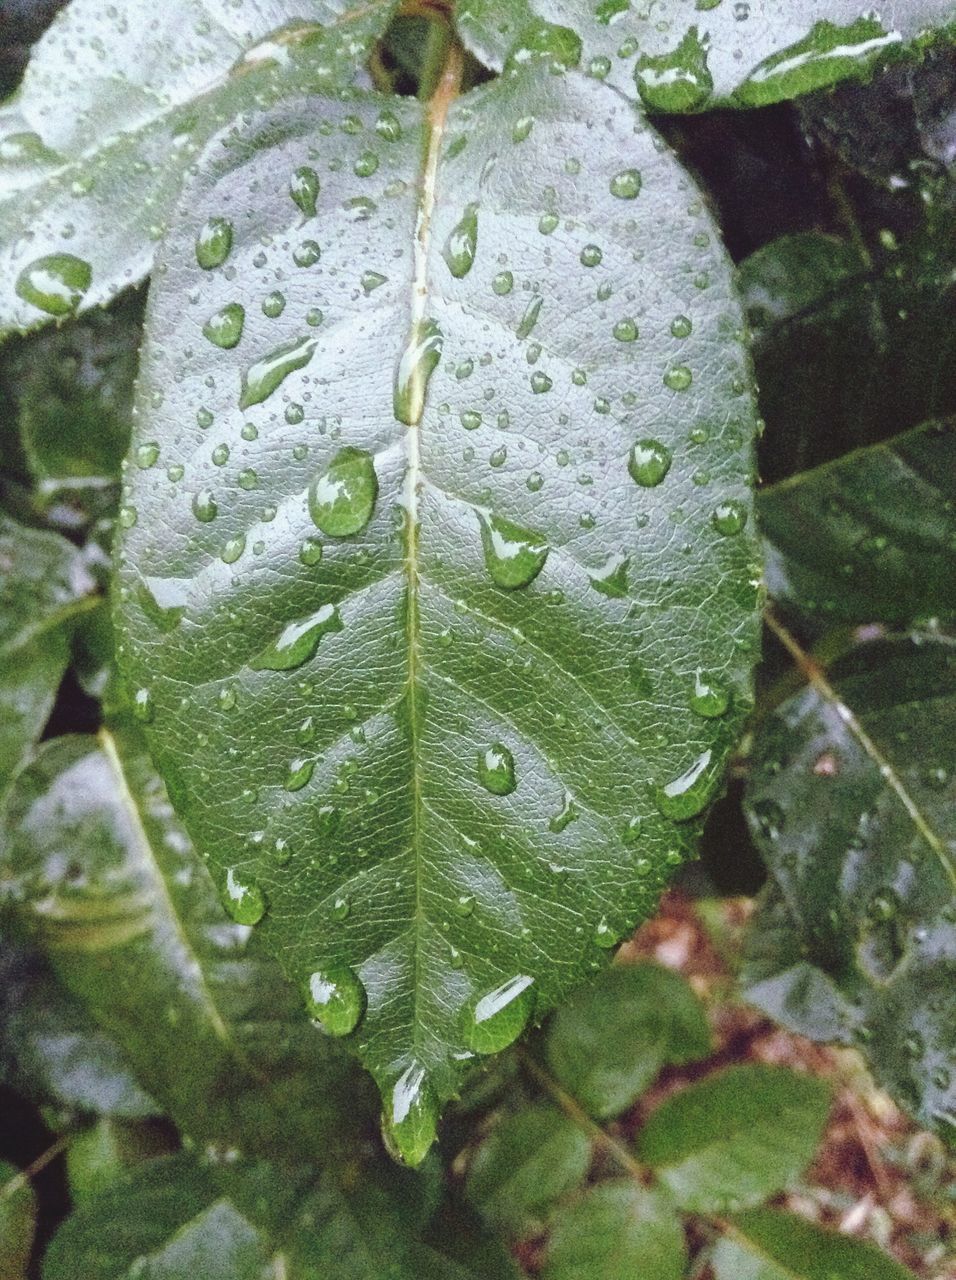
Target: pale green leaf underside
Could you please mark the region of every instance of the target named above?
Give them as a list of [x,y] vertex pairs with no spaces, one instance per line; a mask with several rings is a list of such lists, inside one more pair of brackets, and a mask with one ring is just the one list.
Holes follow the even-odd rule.
[[[177,0],[159,5],[129,0],[106,6],[95,0],[72,0],[37,44],[19,91],[0,110],[0,335],[48,323],[55,315],[102,304],[150,272],[155,250],[186,173],[211,135],[240,113],[310,89],[332,92],[349,87],[357,75],[365,52],[387,23],[392,0],[374,0],[351,13],[337,0],[246,0],[225,6],[202,0]],[[19,292],[16,284],[35,262],[66,255],[88,269],[67,265],[67,285],[52,283],[54,312]],[[41,293],[51,289],[49,274],[36,276]]]
[[[635,72],[643,58],[668,61],[643,64],[648,108],[661,112],[697,110],[718,106],[756,106],[866,75],[872,67],[899,54],[925,33],[942,30],[952,34],[956,20],[954,0],[893,0],[877,7],[862,0],[507,0],[461,0],[456,20],[464,42],[488,65],[498,69],[532,24],[542,21],[572,29],[583,41],[582,67],[633,98],[637,96]],[[706,52],[706,70],[695,53],[701,47]]]
[[[228,897],[254,915],[259,893],[268,907],[259,927],[290,975],[303,988],[312,973],[347,964],[362,982],[366,1014],[351,1038],[385,1090],[410,1069],[427,1071],[443,1099],[470,1058],[466,1008],[513,978],[534,980],[519,1005],[542,1013],[599,964],[686,854],[750,698],[757,572],[748,483],[755,414],[729,266],[696,189],[650,129],[618,94],[575,73],[557,74],[547,63],[472,92],[426,143],[421,107],[372,97],[345,107],[317,98],[252,120],[242,139],[215,146],[187,194],[151,296],[139,394],[139,426],[119,548],[121,659],[150,719],[151,743],[198,844]],[[373,456],[379,494],[367,526],[348,536],[326,536],[309,516],[308,489],[333,463]],[[398,423],[392,409],[396,375],[415,314],[441,330],[443,345],[417,428]],[[219,270],[196,265],[195,236],[211,216],[235,227],[231,255]],[[498,586],[516,567],[494,556],[506,520],[529,532],[518,567],[544,564],[528,586]],[[241,342],[225,351],[205,339],[207,317],[236,302],[245,308]],[[296,347],[284,380],[258,404],[256,364],[288,345]],[[316,217],[305,216],[289,196],[291,176],[305,165],[321,181]],[[289,625],[312,619],[312,641],[269,670]],[[482,777],[488,751],[500,743],[514,759],[514,789],[504,768]],[[628,474],[672,458],[655,488]],[[460,270],[476,216],[474,265]]]

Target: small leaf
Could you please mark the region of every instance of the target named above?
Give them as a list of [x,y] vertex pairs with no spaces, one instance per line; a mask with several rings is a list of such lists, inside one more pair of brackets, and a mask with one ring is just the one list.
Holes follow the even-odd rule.
[[629,1107],[668,1063],[684,1063],[706,1056],[711,1046],[710,1032],[703,1008],[683,978],[655,964],[618,965],[578,992],[555,1014],[546,1038],[546,1060],[557,1078],[593,1116],[604,1118],[618,1115]]
[[28,1178],[6,1162],[0,1161],[0,1275],[5,1280],[27,1280],[36,1222],[36,1200]]
[[719,1242],[711,1258],[716,1280],[867,1280],[915,1280],[913,1273],[872,1245],[822,1228],[800,1217],[772,1210],[757,1209],[731,1217],[732,1235]]
[[722,1212],[759,1203],[794,1180],[812,1159],[826,1122],[830,1100],[829,1088],[821,1081],[780,1068],[759,1065],[734,1066],[709,1076],[665,1100],[651,1115],[638,1136],[638,1156],[651,1166],[682,1208],[694,1212]]
[[956,508],[953,503],[951,478],[956,472],[956,421],[926,424],[883,444],[876,444],[762,491],[758,509],[767,548],[766,580],[773,598],[824,618],[854,623],[879,622],[904,626],[937,617],[942,623],[956,620]]
[[858,1042],[880,1083],[924,1125],[952,1141],[956,1132],[956,1037],[948,995],[956,976],[953,918],[956,913],[956,872],[952,852],[956,806],[956,647],[951,639],[937,635],[889,639],[860,646],[765,719],[756,738],[746,800],[748,821],[774,881],[750,941],[744,977],[750,999],[805,1035]]
[[667,1197],[658,1192],[640,1187],[629,1181],[603,1183],[589,1190],[579,1199],[565,1206],[556,1217],[548,1241],[542,1277],[547,1280],[632,1280],[639,1276],[654,1280],[681,1280],[687,1261],[683,1226]]
[[519,1235],[534,1220],[546,1215],[556,1200],[583,1181],[590,1163],[590,1145],[584,1132],[562,1112],[550,1104],[538,1104],[504,1118],[477,1150],[468,1175],[466,1190],[469,1199],[489,1222],[513,1235]]

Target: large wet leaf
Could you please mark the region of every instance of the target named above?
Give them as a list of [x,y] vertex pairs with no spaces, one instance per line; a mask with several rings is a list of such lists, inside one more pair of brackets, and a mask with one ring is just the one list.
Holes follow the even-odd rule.
[[956,619],[956,421],[926,425],[766,489],[760,494],[759,517],[767,548],[765,569],[768,588],[775,599],[827,618],[856,623],[879,622],[904,625],[935,618],[948,623]]
[[185,174],[210,136],[238,114],[306,89],[341,90],[353,83],[368,49],[387,21],[391,0],[374,0],[350,13],[336,0],[247,0],[225,6],[202,0],[172,0],[159,6],[128,0],[105,6],[97,0],[72,0],[36,47],[19,90],[0,111],[0,333],[31,328],[106,300],[149,273],[156,246]]
[[956,1024],[952,994],[956,970],[956,869],[954,859],[956,779],[956,644],[940,636],[887,640],[861,647],[780,707],[760,728],[747,795],[748,816],[773,880],[751,937],[744,978],[749,998],[789,1026],[816,1039],[858,1043],[881,1084],[918,1119],[952,1141],[956,1132]]
[[956,28],[956,6],[952,0],[893,0],[876,10],[864,0],[675,0],[633,5],[626,0],[462,0],[457,10],[458,27],[468,47],[489,66],[499,69],[509,54],[521,58],[523,49],[541,41],[543,22],[570,29],[580,40],[583,68],[631,97],[638,97],[650,111],[663,113],[697,111],[716,106],[761,106],[870,74],[875,67],[929,42],[930,34],[950,36]]
[[[687,855],[750,697],[757,596],[748,486],[754,410],[728,265],[695,187],[632,107],[607,87],[541,60],[447,107],[448,77],[424,119],[418,104],[373,98],[343,106],[317,99],[259,117],[208,155],[161,257],[141,365],[139,417],[119,545],[121,653],[161,770],[236,919],[256,926],[328,1030],[346,1035],[380,1082],[409,1158],[421,1157],[438,1101],[454,1094],[463,1064],[506,1045],[593,969],[653,904],[666,877]],[[231,228],[221,268],[197,266],[196,245]]]
[[34,932],[61,982],[120,1046],[139,1079],[190,1137],[230,1142],[249,1152],[276,1149],[308,1155],[331,1148],[342,1125],[336,1114],[361,1116],[363,1093],[352,1081],[347,1058],[333,1053],[268,959],[257,958],[248,948],[248,930],[226,918],[184,832],[176,822],[161,785],[135,736],[102,733],[99,737],[61,737],[46,743],[16,782],[10,801],[6,850],[0,862],[0,893]]

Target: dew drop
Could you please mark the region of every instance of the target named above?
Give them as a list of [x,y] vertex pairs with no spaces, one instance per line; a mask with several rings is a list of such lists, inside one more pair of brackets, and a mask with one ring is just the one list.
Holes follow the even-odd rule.
[[215,519],[218,513],[218,505],[210,490],[202,489],[195,494],[192,500],[192,510],[194,515],[200,522],[208,523]]
[[41,257],[34,260],[21,271],[16,280],[15,291],[21,299],[53,316],[64,316],[73,313],[78,307],[89,287],[92,277],[91,265],[84,260],[69,254],[58,253]]
[[495,275],[492,281],[492,289],[495,294],[499,296],[503,296],[509,294],[512,290],[514,282],[513,272],[505,270],[500,272]]
[[433,320],[424,320],[413,332],[400,359],[396,372],[393,394],[393,411],[397,420],[408,426],[414,426],[419,422],[424,406],[425,396],[430,378],[441,357],[443,339],[441,331]]
[[342,922],[347,919],[351,912],[351,902],[349,898],[345,896],[337,896],[333,902],[329,913],[332,919],[337,922]]
[[508,795],[515,790],[517,783],[513,756],[509,749],[500,742],[495,742],[485,750],[478,753],[478,780],[490,793],[500,796]]
[[714,83],[708,67],[705,43],[700,39],[697,27],[690,27],[674,51],[657,55],[644,54],[636,62],[634,74],[638,93],[646,106],[652,111],[677,113],[697,110],[710,98]]
[[622,936],[609,924],[606,917],[602,917],[594,931],[593,938],[595,944],[602,949],[610,949],[618,945]]
[[308,784],[314,772],[316,761],[310,757],[296,757],[290,762],[283,785],[284,789],[289,792],[295,792],[300,790]]
[[202,268],[208,270],[218,267],[226,260],[231,251],[233,240],[233,227],[231,222],[221,217],[211,217],[204,223],[199,232],[195,244],[195,254],[198,265]]
[[715,530],[723,536],[733,536],[742,532],[747,523],[748,515],[746,507],[740,502],[733,500],[729,500],[719,504],[714,510],[711,517],[711,521]]
[[681,314],[674,317],[670,327],[672,335],[677,338],[683,339],[689,337],[693,329],[692,321],[686,316]]
[[293,201],[305,217],[309,218],[315,215],[320,186],[319,178],[315,170],[308,166],[301,166],[294,171],[290,184],[290,195]]
[[547,542],[538,534],[503,518],[481,514],[480,519],[482,545],[485,563],[492,580],[500,587],[510,590],[526,587],[541,572],[550,551]]
[[469,894],[462,894],[458,898],[454,905],[455,914],[463,918],[469,917],[473,914],[475,906],[475,899],[473,895]]
[[642,180],[640,172],[635,169],[628,169],[620,172],[611,179],[609,186],[611,194],[618,198],[625,199],[635,199],[641,190]]
[[326,603],[308,617],[288,624],[283,630],[276,641],[265,648],[249,662],[250,669],[282,671],[297,668],[313,657],[324,635],[342,631],[343,626],[337,606]]
[[695,675],[694,689],[690,699],[690,707],[697,714],[705,718],[718,718],[726,713],[730,704],[730,692],[722,682],[705,671],[698,669]]
[[670,389],[676,391],[685,391],[691,386],[693,379],[692,371],[685,365],[675,365],[666,370],[663,376],[663,383]]
[[617,341],[626,342],[633,342],[639,337],[639,331],[636,322],[631,317],[626,317],[616,322],[613,327],[612,332],[613,336]]
[[561,810],[550,818],[548,824],[549,831],[555,834],[561,834],[579,815],[573,798],[569,793],[565,793]]
[[472,202],[465,209],[461,217],[449,234],[442,250],[442,255],[452,275],[457,278],[463,278],[470,270],[476,256],[478,225],[478,205]]
[[254,880],[244,877],[235,867],[227,869],[223,894],[224,905],[230,916],[236,923],[244,925],[254,925],[262,919],[266,909],[266,899],[261,889]]
[[599,246],[592,244],[588,244],[581,250],[580,259],[582,265],[591,268],[598,266],[602,260],[603,254]]
[[262,402],[272,394],[289,374],[304,367],[310,360],[316,349],[318,339],[310,336],[293,340],[282,344],[250,366],[243,374],[239,408],[244,409]]
[[528,337],[536,326],[544,298],[539,294],[535,294],[529,301],[521,320],[516,330],[516,336],[522,340]]
[[633,480],[643,487],[655,487],[663,481],[669,471],[672,459],[670,451],[661,443],[652,439],[645,439],[635,443],[630,452],[628,462],[628,470]]
[[346,446],[336,453],[327,467],[310,484],[308,498],[309,512],[314,523],[323,533],[333,537],[344,537],[358,533],[367,525],[372,515],[378,495],[378,480],[371,454],[366,451]]
[[709,749],[701,753],[693,763],[680,775],[664,785],[656,788],[655,797],[658,808],[664,817],[678,821],[693,818],[705,808],[714,793],[718,780],[718,774],[713,765],[713,752]]
[[310,239],[306,239],[296,246],[292,255],[295,265],[301,268],[307,268],[312,266],[321,259],[321,249],[317,241]]
[[284,310],[286,305],[286,300],[284,295],[279,290],[270,292],[263,300],[262,305],[262,312],[269,318],[276,318],[280,316]]
[[204,337],[213,344],[224,349],[233,349],[239,342],[242,335],[245,315],[244,308],[239,303],[229,303],[209,317],[201,329]]
[[359,1023],[366,1005],[366,995],[364,987],[352,969],[343,963],[316,970],[310,974],[306,985],[305,1000],[309,1015],[330,1035],[341,1036],[350,1034]]
[[368,296],[383,285],[387,283],[388,277],[374,270],[366,270],[360,278],[360,284],[364,294]]
[[401,1162],[411,1167],[421,1164],[436,1139],[438,1116],[438,1104],[424,1068],[414,1063],[404,1071],[393,1087],[383,1119],[383,1129],[389,1146],[394,1150]]
[[152,721],[154,713],[154,706],[149,688],[141,687],[135,691],[132,700],[132,709],[134,717],[142,722],[147,723]]
[[533,978],[526,975],[516,975],[478,999],[473,1005],[467,1006],[463,1018],[464,1038],[469,1049],[482,1054],[496,1053],[514,1042],[524,1030],[530,1018],[534,1005]]
[[323,554],[323,544],[315,538],[308,537],[300,544],[299,551],[299,559],[302,564],[311,567],[315,566],[321,561]]
[[601,567],[592,571],[589,576],[591,586],[600,593],[608,597],[617,598],[625,596],[627,592],[630,557],[618,552],[609,555]]

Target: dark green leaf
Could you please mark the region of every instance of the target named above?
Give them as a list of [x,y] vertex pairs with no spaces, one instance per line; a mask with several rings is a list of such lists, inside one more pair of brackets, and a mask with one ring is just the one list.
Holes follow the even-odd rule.
[[952,852],[956,806],[956,645],[945,637],[918,637],[880,641],[859,648],[835,665],[829,677],[790,699],[763,723],[757,737],[746,803],[751,826],[775,885],[757,925],[744,978],[750,999],[801,1032],[823,1039],[858,1039],[879,1082],[924,1125],[952,1139],[956,1130],[956,1023],[951,993],[956,975],[956,875]]
[[30,328],[111,299],[121,289],[144,278],[184,176],[207,139],[241,113],[309,90],[338,91],[355,80],[363,55],[384,27],[391,7],[389,0],[376,0],[348,15],[334,0],[315,0],[306,7],[294,0],[244,0],[225,9],[206,0],[170,0],[158,9],[139,0],[122,0],[105,8],[98,0],[72,0],[37,45],[19,91],[0,111],[0,140],[5,148],[0,180],[0,333]]
[[650,1084],[664,1065],[692,1061],[707,1055],[712,1043],[704,1010],[683,977],[654,964],[616,966],[577,993],[556,1013],[546,1039],[546,1058],[554,1075],[594,1117],[612,1117],[627,1109]]
[[761,1065],[730,1066],[668,1098],[653,1112],[638,1136],[638,1156],[652,1166],[682,1208],[697,1212],[720,1212],[758,1204],[793,1181],[811,1161],[825,1125],[830,1103],[830,1093],[824,1082],[783,1069]]
[[29,1181],[10,1165],[0,1160],[0,1275],[3,1280],[26,1280],[35,1230],[36,1208],[35,1198]]
[[928,424],[762,491],[759,503],[760,526],[767,543],[766,580],[773,598],[830,619],[856,623],[877,622],[901,625],[934,618],[947,622],[956,619],[956,421]]
[[650,1280],[681,1280],[687,1261],[683,1227],[670,1201],[661,1193],[643,1188],[630,1181],[604,1183],[587,1191],[580,1199],[565,1207],[556,1218],[548,1242],[543,1274],[544,1280],[633,1280],[638,1276]]
[[650,112],[693,112],[717,106],[761,106],[869,75],[874,68],[928,42],[923,34],[935,28],[948,35],[956,26],[956,10],[951,0],[895,0],[876,12],[862,0],[698,0],[695,5],[666,0],[654,6],[631,5],[627,0],[573,0],[559,4],[546,0],[464,0],[457,8],[457,24],[468,47],[489,66],[499,70],[509,54],[520,59],[522,48],[539,40],[543,23],[560,23],[580,36],[583,68],[631,97],[639,97]]
[[[134,470],[120,549],[122,658],[162,771],[236,918],[254,923],[331,1030],[349,1031],[397,1117],[407,1115],[406,1156],[419,1155],[439,1103],[454,1093],[466,1059],[504,1046],[556,1002],[653,906],[665,876],[686,857],[748,703],[757,593],[748,490],[753,408],[728,264],[691,182],[629,105],[607,87],[539,60],[450,106],[433,102],[424,180],[422,108],[408,101],[322,102],[263,116],[208,156],[188,194],[150,300],[135,446],[156,445],[156,466]],[[229,273],[195,266],[195,237],[217,217],[234,224]],[[318,219],[304,222],[288,188],[317,146],[323,159]],[[202,322],[232,303],[246,307],[240,344],[226,350],[200,336]],[[183,466],[183,480],[171,488],[166,467]]]
[[591,1156],[588,1138],[579,1126],[554,1106],[545,1103],[524,1109],[503,1119],[479,1148],[469,1171],[466,1189],[469,1199],[489,1222],[513,1235],[518,1235],[537,1219],[547,1215],[556,1200],[582,1182],[588,1170]]
[[866,266],[857,249],[847,241],[815,231],[807,231],[780,237],[757,250],[742,262],[738,270],[738,282],[744,301],[747,319],[754,333],[795,318],[832,300],[844,290],[848,281],[865,274]]
[[826,1230],[802,1218],[771,1210],[757,1209],[732,1217],[732,1238],[722,1240],[715,1250],[712,1261],[716,1280],[914,1280],[913,1273],[873,1246]]
[[9,805],[10,832],[0,870],[0,890],[33,927],[62,983],[85,1004],[101,1027],[120,1044],[142,1083],[191,1137],[232,1142],[248,1152],[274,1148],[308,1154],[334,1146],[335,1135],[362,1115],[363,1092],[350,1077],[346,1060],[332,1051],[270,962],[259,959],[247,948],[247,930],[228,921],[137,740],[102,732],[98,738],[66,737],[47,742],[17,781]]

